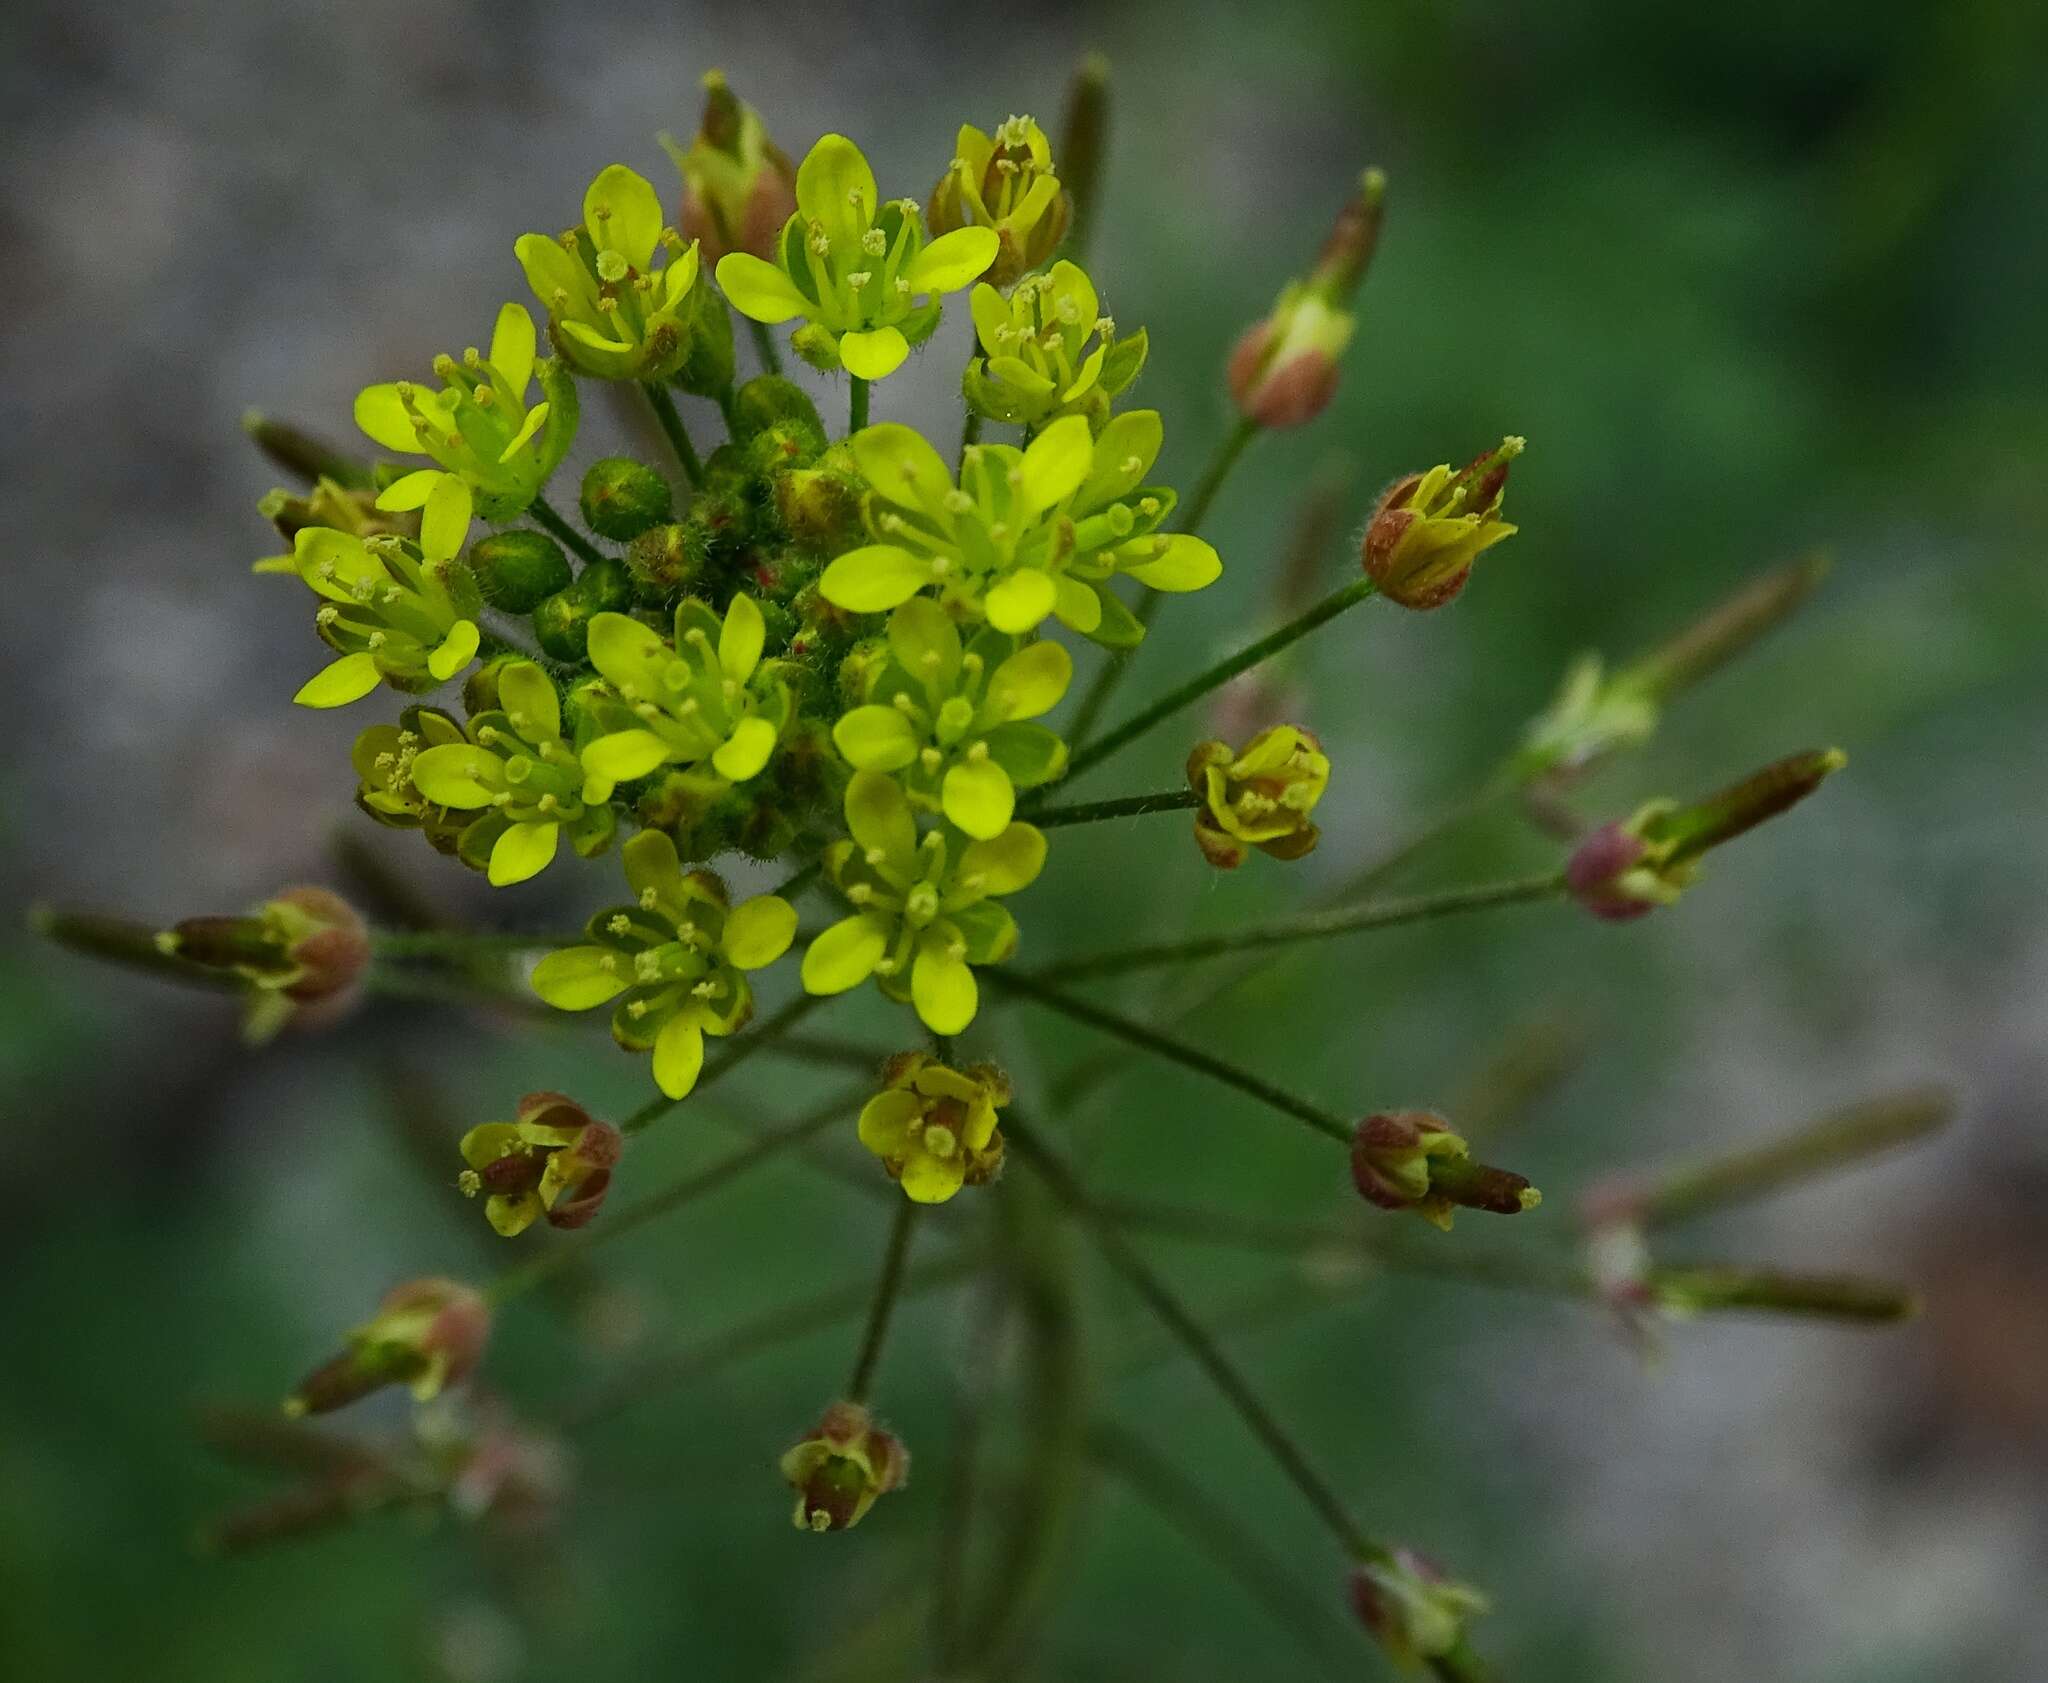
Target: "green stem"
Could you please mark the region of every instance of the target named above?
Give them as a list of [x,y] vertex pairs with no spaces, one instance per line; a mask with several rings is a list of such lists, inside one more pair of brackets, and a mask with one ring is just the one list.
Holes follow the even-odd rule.
[[1020,994],[1081,1023],[1238,1090],[1277,1111],[1301,1121],[1348,1147],[1355,1132],[1352,1121],[1197,1047],[1172,1038],[1134,1020],[1067,993],[1030,974],[992,969],[981,972],[1003,991]]
[[500,1273],[484,1293],[492,1305],[504,1305],[581,1260],[587,1253],[692,1202],[792,1148],[804,1144],[847,1115],[868,1091],[864,1085],[838,1094],[792,1124],[765,1133],[692,1174],[606,1218],[572,1240],[540,1252],[521,1265]]
[[1320,1660],[1341,1663],[1350,1657],[1351,1644],[1326,1605],[1306,1592],[1295,1569],[1270,1557],[1198,1482],[1157,1454],[1142,1436],[1110,1421],[1096,1421],[1090,1428],[1087,1447],[1092,1461],[1121,1482],[1187,1540],[1233,1575],[1271,1618]]
[[[1257,423],[1242,417],[1220,442],[1183,510],[1176,529],[1192,535],[1204,524],[1219,491],[1254,435],[1260,430]],[[1086,750],[1097,720],[1136,657],[1141,644],[1110,659],[1098,671],[1068,727],[1067,736]],[[1134,611],[1140,624],[1149,630],[1163,597],[1160,592],[1147,590]]]
[[1370,577],[1362,577],[1327,596],[1296,619],[1206,669],[1074,755],[1066,774],[1070,780],[1243,672],[1252,669],[1339,614],[1374,594],[1375,586]]
[[779,377],[783,372],[780,354],[769,325],[749,319],[749,324],[756,350],[764,372]]
[[1040,829],[1192,809],[1202,805],[1202,797],[1189,790],[1170,790],[1151,794],[1123,797],[1091,803],[1079,803],[1042,810],[1032,814],[1030,821]]
[[654,382],[644,382],[641,387],[667,440],[678,460],[691,488],[701,487],[703,472],[702,465],[688,436],[673,397],[666,387]]
[[1392,1552],[1366,1535],[1306,1454],[1269,1411],[1206,1330],[1128,1244],[1116,1227],[1100,1216],[1067,1166],[1012,1109],[1004,1118],[1005,1135],[1011,1145],[1084,1226],[1099,1253],[1184,1346],[1352,1558],[1390,1560]]
[[848,436],[867,427],[869,411],[869,381],[857,376],[850,376]]
[[[779,1036],[827,1001],[828,996],[800,993],[758,1026],[746,1030],[705,1063],[692,1093],[700,1093],[771,1043]],[[640,1133],[684,1102],[659,1093],[618,1125],[626,1135]]]
[[541,495],[536,494],[528,508],[529,517],[586,564],[600,563],[607,558],[588,539],[565,519]]
[[905,1265],[922,1206],[906,1197],[899,1201],[892,1224],[864,1335],[845,1392],[847,1399],[859,1405],[867,1401],[895,1307],[902,1290]]
[[[1553,899],[1564,891],[1562,873],[1551,873],[1498,883],[1383,901],[1333,912],[1317,912],[1186,940],[1133,947],[1049,963],[1035,974],[1067,982],[1201,960],[1225,954],[1411,924],[1482,909]],[[1038,815],[1032,822],[1044,825],[1047,817]]]

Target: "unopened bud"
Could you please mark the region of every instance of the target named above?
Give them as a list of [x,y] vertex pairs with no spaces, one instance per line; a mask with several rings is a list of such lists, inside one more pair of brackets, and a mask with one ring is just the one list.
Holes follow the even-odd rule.
[[1518,530],[1499,517],[1511,462],[1525,448],[1525,440],[1510,435],[1496,448],[1454,473],[1446,464],[1397,481],[1383,494],[1368,525],[1362,544],[1362,565],[1383,596],[1403,607],[1425,611],[1446,605],[1462,591],[1478,555]]
[[204,916],[183,920],[157,938],[160,950],[189,963],[237,976],[251,985],[245,1032],[251,1040],[265,1040],[290,1019],[310,1023],[329,1020],[351,1002],[371,959],[369,932],[360,914],[340,896],[318,887],[297,887],[284,891],[246,916]]
[[1523,1176],[1472,1161],[1466,1142],[1439,1116],[1426,1110],[1371,1114],[1356,1126],[1350,1162],[1355,1187],[1371,1204],[1390,1210],[1414,1210],[1439,1228],[1449,1231],[1455,1206],[1512,1216],[1537,1206],[1542,1197]]
[[1464,1649],[1466,1621],[1489,1610],[1486,1598],[1471,1587],[1450,1580],[1432,1561],[1408,1549],[1396,1549],[1381,1559],[1362,1562],[1354,1568],[1350,1586],[1354,1611],[1370,1634],[1404,1667],[1443,1661]]
[[624,543],[671,517],[673,502],[672,491],[666,479],[645,464],[623,457],[606,457],[592,464],[585,474],[580,491],[580,510],[585,524],[600,536]]
[[1332,307],[1321,294],[1300,285],[1285,290],[1271,313],[1246,331],[1233,349],[1226,369],[1227,388],[1242,415],[1263,428],[1280,429],[1304,425],[1321,414],[1333,396],[1339,379],[1339,360],[1353,333],[1355,320],[1348,312]]
[[878,1496],[900,1488],[908,1474],[909,1454],[898,1438],[876,1426],[868,1410],[856,1402],[840,1401],[827,1409],[818,1426],[792,1446],[780,1460],[781,1474],[797,1493],[792,1523],[800,1530],[819,1532],[849,1529],[860,1521]]
[[772,262],[783,225],[795,210],[795,170],[789,158],[768,137],[760,113],[734,95],[721,72],[714,70],[704,76],[705,105],[698,133],[687,150],[665,134],[658,138],[682,176],[682,198],[678,221],[683,238],[700,242],[704,262],[712,263],[737,250]]
[[431,1276],[400,1285],[385,1296],[375,1317],[348,1333],[346,1351],[308,1375],[284,1404],[286,1413],[294,1416],[331,1411],[392,1384],[407,1384],[418,1401],[430,1400],[446,1385],[467,1377],[481,1358],[490,1334],[491,1310],[481,1294],[454,1280]]
[[1385,173],[1374,167],[1363,172],[1357,189],[1341,208],[1309,278],[1309,285],[1335,307],[1347,306],[1362,284],[1376,250],[1384,215]]
[[572,569],[561,547],[547,534],[524,528],[512,528],[487,534],[470,547],[465,557],[487,603],[509,613],[530,613],[548,596],[572,583]]
[[1294,725],[1280,725],[1258,733],[1238,752],[1219,740],[1197,744],[1185,768],[1191,790],[1203,799],[1194,826],[1195,840],[1209,863],[1223,870],[1238,867],[1252,846],[1281,861],[1301,858],[1316,847],[1320,832],[1310,817],[1328,785],[1331,764],[1313,733]]

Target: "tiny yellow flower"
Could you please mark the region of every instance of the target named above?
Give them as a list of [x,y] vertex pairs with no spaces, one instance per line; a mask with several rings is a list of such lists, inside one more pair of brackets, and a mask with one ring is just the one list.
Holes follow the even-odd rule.
[[624,1143],[617,1127],[594,1120],[579,1106],[560,1093],[540,1092],[522,1097],[513,1122],[481,1124],[465,1133],[459,1148],[467,1167],[458,1178],[458,1187],[468,1198],[486,1193],[486,1216],[494,1230],[506,1237],[516,1236],[544,1215],[552,1227],[581,1228],[599,1212]]
[[1186,592],[1205,588],[1222,573],[1216,550],[1198,537],[1158,531],[1176,502],[1172,490],[1142,483],[1164,440],[1160,417],[1150,410],[1119,414],[1094,438],[1087,420],[1075,414],[1052,422],[1025,448],[977,444],[966,451],[957,481],[935,449],[913,429],[890,422],[866,428],[850,440],[850,451],[871,488],[865,516],[875,542],[836,557],[818,582],[825,600],[854,613],[883,612],[927,591],[952,613],[1018,636],[1035,631],[1049,616],[1111,648],[1135,646],[1145,628],[1107,585],[1119,573],[1159,591]]
[[540,997],[561,1010],[582,1011],[617,1000],[611,1023],[615,1040],[629,1051],[652,1052],[655,1080],[667,1097],[682,1099],[692,1090],[704,1061],[704,1035],[725,1036],[743,1027],[753,1014],[753,993],[745,973],[771,965],[786,952],[796,932],[796,913],[786,900],[765,894],[731,907],[722,882],[710,871],[683,872],[674,843],[662,831],[645,830],[628,842],[621,853],[635,902],[600,910],[587,925],[590,943],[551,952],[536,965],[530,984]]
[[966,287],[983,273],[998,255],[999,237],[987,227],[962,227],[927,243],[922,216],[914,200],[880,201],[874,174],[858,147],[841,135],[827,134],[813,147],[796,174],[797,209],[784,226],[774,263],[744,251],[730,252],[716,264],[717,284],[740,314],[772,326],[801,316],[809,324],[794,341],[806,359],[827,370],[842,366],[858,379],[879,380],[899,368],[913,346],[929,338],[941,315],[940,295]]
[[851,839],[834,843],[825,854],[825,873],[856,911],[817,935],[805,952],[801,978],[808,993],[826,995],[844,992],[874,976],[887,996],[912,1003],[925,1024],[937,1035],[957,1034],[972,1021],[978,1008],[978,989],[972,966],[1002,962],[1014,952],[1018,940],[1014,918],[995,900],[1027,887],[1041,871],[1047,846],[1041,830],[1014,821],[992,840],[970,840],[949,827],[935,828],[919,839],[915,814],[903,789],[888,774],[860,770],[849,782],[843,807]]
[[1097,428],[1108,418],[1109,402],[1135,379],[1146,359],[1148,341],[1144,330],[1119,341],[1113,321],[1101,312],[1095,288],[1080,267],[1063,259],[1045,274],[1022,280],[1007,299],[990,283],[977,284],[969,299],[981,355],[971,361],[963,377],[963,395],[972,409],[991,420],[1037,427],[1062,414],[1083,414]]
[[1511,436],[1455,474],[1446,464],[1398,481],[1384,493],[1367,528],[1362,547],[1363,566],[1383,596],[1404,607],[1427,611],[1447,604],[1463,590],[1478,554],[1517,532],[1499,516],[1511,463],[1526,447],[1523,438]]
[[1305,856],[1319,841],[1319,829],[1309,818],[1327,787],[1331,765],[1314,734],[1294,725],[1280,725],[1261,732],[1237,752],[1221,741],[1201,742],[1189,756],[1186,773],[1191,789],[1204,800],[1195,820],[1195,837],[1209,863],[1228,870],[1243,863],[1247,847],[1256,847],[1275,859],[1290,860]]
[[938,233],[975,226],[994,230],[1000,241],[999,252],[986,276],[995,287],[1006,287],[1050,259],[1064,237],[1072,207],[1055,174],[1050,143],[1041,126],[1028,116],[1011,116],[991,135],[972,125],[963,125],[958,133],[955,156],[931,194],[928,207],[930,226]]
[[983,1185],[997,1176],[1005,1154],[996,1111],[1012,1097],[1009,1079],[992,1065],[977,1064],[958,1072],[920,1052],[896,1055],[884,1068],[885,1090],[868,1101],[859,1118],[859,1140],[881,1162],[911,1200],[922,1203],[946,1202],[965,1185]]
[[[534,232],[520,236],[514,250],[535,295],[549,313],[552,338],[563,357],[577,370],[601,378],[659,382],[677,373],[689,356],[699,259],[698,248],[664,225],[661,202],[651,183],[630,168],[614,163],[599,173],[585,195],[583,224],[554,238]],[[655,256],[667,253],[665,265],[655,267]]]
[[[444,387],[437,393],[407,381],[372,385],[357,395],[354,412],[359,429],[386,449],[431,457],[439,466],[407,474],[387,487],[375,498],[378,510],[401,512],[422,508],[443,472],[459,476],[470,488],[478,511],[486,520],[506,521],[526,509],[568,452],[576,432],[579,412],[574,384],[553,360],[536,363],[536,335],[531,316],[523,307],[508,302],[500,311],[487,358],[471,347],[460,362],[443,355],[433,365]],[[529,408],[526,394],[537,372],[544,398]]]
[[898,1438],[876,1426],[867,1408],[841,1400],[827,1409],[818,1426],[784,1454],[779,1465],[783,1477],[797,1492],[793,1521],[798,1530],[817,1532],[848,1529],[860,1522],[878,1496],[900,1487],[909,1472],[909,1454]]

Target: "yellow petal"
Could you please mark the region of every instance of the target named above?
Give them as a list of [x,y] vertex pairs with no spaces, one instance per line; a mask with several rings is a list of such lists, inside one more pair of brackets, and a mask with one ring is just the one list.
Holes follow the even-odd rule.
[[894,326],[883,326],[875,329],[848,331],[841,335],[838,346],[841,362],[850,374],[869,381],[881,380],[897,370],[908,357],[910,347],[903,333]]
[[510,886],[539,874],[553,859],[557,850],[560,825],[553,823],[515,823],[502,834],[494,845],[488,863],[487,878],[494,887]]
[[831,995],[849,990],[867,979],[886,951],[889,930],[886,922],[870,914],[857,914],[825,929],[811,942],[804,955],[801,970],[802,986],[810,994]]
[[347,655],[331,663],[304,684],[292,699],[299,705],[324,709],[345,705],[362,698],[378,686],[381,677],[372,656],[365,652]]
[[685,1098],[695,1085],[704,1060],[703,1031],[692,1017],[679,1013],[665,1023],[657,1036],[653,1050],[653,1073],[658,1087],[671,1099]]

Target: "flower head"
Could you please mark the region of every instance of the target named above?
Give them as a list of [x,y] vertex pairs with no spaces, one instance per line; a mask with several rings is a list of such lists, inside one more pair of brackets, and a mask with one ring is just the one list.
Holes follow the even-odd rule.
[[1385,1558],[1361,1562],[1352,1570],[1351,1587],[1354,1610],[1367,1629],[1401,1667],[1413,1667],[1452,1656],[1464,1645],[1466,1621],[1489,1610],[1486,1598],[1469,1586],[1449,1580],[1432,1562],[1408,1549],[1397,1549]]
[[[555,238],[531,232],[515,241],[515,253],[534,293],[549,313],[551,337],[563,358],[579,371],[599,378],[658,382],[677,373],[689,355],[699,250],[664,225],[661,202],[651,183],[628,167],[613,163],[600,172],[585,195],[583,224]],[[657,252],[668,254],[664,266],[655,267]]]
[[655,1081],[670,1098],[685,1098],[694,1085],[704,1059],[703,1036],[727,1036],[745,1025],[753,1013],[753,993],[745,973],[772,964],[787,950],[795,934],[796,915],[789,903],[773,895],[756,896],[733,908],[719,879],[710,871],[683,872],[674,843],[661,831],[645,830],[626,844],[621,855],[636,901],[598,912],[586,927],[590,943],[557,950],[542,959],[531,977],[535,993],[555,1007],[578,1012],[617,1000],[612,1019],[613,1036],[629,1051],[652,1051]]
[[1058,705],[1072,678],[1072,660],[1063,647],[1046,639],[1024,642],[986,627],[964,648],[954,621],[930,598],[914,597],[896,607],[889,620],[886,657],[869,668],[863,687],[865,703],[842,714],[832,731],[840,753],[857,769],[898,774],[914,805],[938,811],[972,838],[992,839],[1007,829],[1014,811],[1016,789],[1049,782],[1063,771],[1068,753],[1060,738],[1044,726],[1028,723]]
[[930,227],[942,234],[962,227],[993,229],[1001,243],[986,278],[995,286],[1006,287],[1049,260],[1065,236],[1072,205],[1054,173],[1050,144],[1041,126],[1028,116],[1011,116],[991,135],[970,124],[959,129],[955,156],[929,196]]
[[786,154],[770,140],[759,113],[733,93],[721,72],[714,70],[704,76],[705,106],[698,133],[686,150],[665,134],[658,138],[683,177],[680,229],[714,263],[735,250],[772,260],[781,228],[796,209],[795,170]]
[[1524,1177],[1472,1161],[1466,1141],[1450,1129],[1444,1118],[1424,1110],[1370,1115],[1359,1123],[1353,1138],[1351,1164],[1354,1183],[1361,1195],[1381,1209],[1414,1210],[1440,1229],[1450,1230],[1454,1208],[1463,1206],[1498,1214],[1517,1214],[1537,1206],[1542,1198]]
[[997,1176],[1005,1153],[996,1113],[1012,1096],[1008,1078],[992,1065],[978,1064],[957,1071],[919,1052],[893,1057],[884,1068],[885,1089],[867,1102],[859,1117],[861,1143],[881,1161],[909,1198],[920,1203],[946,1202],[965,1185],[983,1185]]
[[461,835],[460,852],[469,863],[481,863],[494,887],[533,878],[553,860],[565,829],[578,853],[590,858],[610,844],[616,818],[608,804],[583,799],[585,779],[576,751],[563,734],[562,704],[553,680],[534,662],[514,659],[497,672],[497,706],[475,715],[463,740],[420,749],[409,759],[409,783],[425,800],[451,810],[483,812]]
[[818,1426],[793,1445],[780,1460],[780,1472],[797,1493],[793,1519],[797,1529],[816,1532],[848,1529],[859,1522],[879,1495],[898,1489],[907,1477],[910,1456],[898,1438],[876,1426],[868,1410],[855,1402],[840,1401],[827,1409]]
[[334,1410],[388,1385],[406,1384],[417,1401],[430,1401],[448,1384],[459,1382],[475,1368],[488,1341],[491,1324],[490,1307],[478,1292],[452,1279],[429,1277],[403,1283],[384,1296],[376,1315],[347,1335],[347,1350],[306,1377],[284,1404],[286,1413],[295,1417]]
[[963,393],[972,410],[992,420],[1036,427],[1057,416],[1080,413],[1098,426],[1108,418],[1109,400],[1125,390],[1143,367],[1149,344],[1144,330],[1119,341],[1112,319],[1100,312],[1096,291],[1083,269],[1064,259],[1047,273],[1022,280],[1007,299],[992,284],[977,284],[969,298],[981,355],[971,361],[963,377]]
[[1426,610],[1446,605],[1462,591],[1478,554],[1513,535],[1518,528],[1499,518],[1511,461],[1523,451],[1525,440],[1512,436],[1455,474],[1446,464],[1398,481],[1383,494],[1367,528],[1362,547],[1362,563],[1383,596],[1406,608]]
[[597,613],[589,622],[587,655],[606,685],[585,700],[597,731],[581,752],[588,800],[607,800],[615,784],[645,777],[666,764],[693,767],[705,763],[727,783],[746,783],[765,768],[792,716],[793,701],[778,662],[762,662],[767,626],[759,606],[746,594],[734,594],[723,622],[701,600],[685,596],[676,609],[673,646],[641,621],[616,612]]
[[1695,878],[1704,854],[1802,801],[1848,761],[1839,749],[1790,756],[1701,801],[1685,807],[1670,799],[1648,802],[1626,820],[1603,823],[1578,844],[1566,867],[1567,890],[1592,914],[1606,921],[1626,921],[1676,901]]
[[252,1042],[267,1040],[289,1021],[330,1018],[351,1003],[372,958],[368,928],[354,906],[327,889],[307,886],[286,889],[246,916],[194,916],[157,935],[158,949],[191,963],[237,976],[250,986],[244,1018],[244,1036]]
[[966,451],[958,483],[930,444],[909,427],[887,423],[866,428],[850,441],[850,450],[871,488],[867,518],[875,542],[835,558],[818,583],[825,600],[852,612],[881,612],[929,590],[952,613],[1018,636],[1035,631],[1049,616],[1111,647],[1132,647],[1144,629],[1106,584],[1120,573],[1163,592],[1199,591],[1220,576],[1221,562],[1211,545],[1190,535],[1158,532],[1176,499],[1169,489],[1142,484],[1164,438],[1156,411],[1132,411],[1116,417],[1094,438],[1085,419],[1072,415],[1050,423],[1025,449],[979,444]]
[[1279,725],[1258,733],[1238,752],[1219,740],[1198,744],[1187,761],[1188,785],[1204,801],[1195,820],[1195,837],[1205,857],[1218,868],[1231,869],[1243,864],[1247,847],[1255,847],[1279,860],[1303,858],[1318,845],[1319,831],[1310,816],[1327,787],[1331,765],[1314,734],[1294,725]]
[[592,1119],[582,1108],[560,1093],[538,1092],[521,1098],[514,1121],[479,1124],[464,1135],[459,1148],[467,1167],[457,1179],[464,1196],[486,1195],[486,1217],[501,1236],[515,1237],[543,1215],[556,1228],[581,1228],[599,1212],[624,1143],[618,1128]]
[[453,853],[470,820],[429,799],[412,781],[412,767],[419,754],[430,747],[462,744],[468,740],[462,725],[451,715],[439,709],[416,705],[405,708],[398,723],[371,726],[358,735],[350,757],[359,779],[355,805],[375,822],[392,828],[419,829],[439,852]]
[[[380,511],[404,511],[422,507],[443,473],[454,474],[468,484],[480,513],[489,520],[508,520],[526,508],[564,458],[576,434],[579,410],[573,383],[554,361],[536,362],[536,335],[531,316],[522,306],[508,302],[499,312],[488,357],[469,347],[460,361],[444,355],[433,366],[443,388],[438,393],[407,381],[365,387],[355,401],[355,419],[362,431],[386,449],[431,457],[439,466],[409,473],[387,486],[375,500]],[[527,392],[537,372],[544,397],[529,408]]]
[[424,505],[417,544],[390,535],[364,539],[330,527],[306,527],[294,538],[293,566],[302,580],[324,600],[315,619],[320,636],[341,655],[300,688],[293,700],[302,705],[327,709],[359,700],[383,681],[402,691],[422,692],[459,674],[473,662],[480,644],[480,593],[473,577],[458,559],[471,523],[471,494],[464,480],[438,474]]
[[927,243],[921,213],[913,200],[880,201],[874,174],[858,147],[841,135],[827,134],[813,147],[796,174],[797,209],[784,226],[773,262],[744,251],[730,252],[717,263],[717,283],[735,308],[749,318],[772,326],[802,316],[808,324],[795,341],[807,360],[828,370],[842,366],[855,377],[874,380],[892,373],[938,324],[941,294],[959,290],[977,279],[998,255],[999,237],[987,227],[962,227]]
[[843,993],[874,975],[890,998],[910,1001],[933,1033],[955,1035],[971,1022],[979,1006],[972,966],[1002,962],[1016,950],[1016,922],[995,900],[1028,886],[1041,871],[1047,847],[1042,831],[1016,821],[991,840],[971,840],[946,825],[920,836],[910,800],[894,779],[880,772],[858,771],[847,786],[844,808],[851,839],[833,843],[824,856],[827,875],[856,911],[824,931],[805,950],[802,983],[811,994]]

